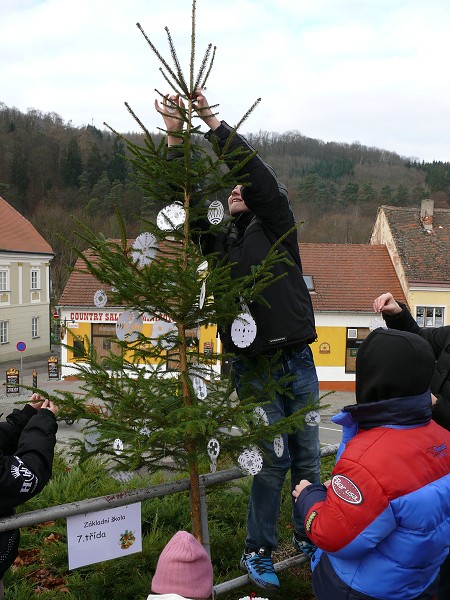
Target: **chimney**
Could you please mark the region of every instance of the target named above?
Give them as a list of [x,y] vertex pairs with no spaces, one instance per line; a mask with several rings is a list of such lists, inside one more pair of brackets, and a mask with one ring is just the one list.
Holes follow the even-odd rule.
[[421,222],[425,230],[429,232],[433,231],[433,220],[434,204],[434,200],[430,199],[424,199],[421,203],[421,211],[420,216]]

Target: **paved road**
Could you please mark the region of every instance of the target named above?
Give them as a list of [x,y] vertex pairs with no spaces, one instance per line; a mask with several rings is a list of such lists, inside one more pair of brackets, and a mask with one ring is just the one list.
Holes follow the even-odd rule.
[[[19,370],[22,366],[21,381],[24,385],[32,386],[32,374],[35,369],[38,374],[38,387],[50,392],[55,390],[78,391],[80,387],[80,382],[71,380],[48,380],[48,372],[47,361],[50,356],[60,356],[55,348],[54,352],[32,358],[23,357],[21,366],[20,360],[4,363],[0,362],[0,414],[6,415],[19,403],[25,403],[29,397],[29,393],[23,390],[21,396],[7,396],[5,386],[7,370],[13,367]],[[341,437],[341,428],[331,423],[331,417],[338,412],[344,406],[355,402],[354,394],[347,392],[321,392],[321,405],[325,407],[321,409],[320,438],[322,444],[339,444]],[[64,422],[60,422],[58,434],[58,444],[67,445],[74,436],[80,436],[81,424],[68,425]]]

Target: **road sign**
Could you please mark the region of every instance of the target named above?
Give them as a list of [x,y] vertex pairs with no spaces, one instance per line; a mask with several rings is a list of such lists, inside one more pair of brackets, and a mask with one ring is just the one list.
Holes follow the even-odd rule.
[[53,318],[56,320],[58,320],[60,317],[60,315],[56,310],[53,314]]
[[19,352],[22,352],[26,350],[26,343],[22,341],[21,341],[16,344],[16,347]]

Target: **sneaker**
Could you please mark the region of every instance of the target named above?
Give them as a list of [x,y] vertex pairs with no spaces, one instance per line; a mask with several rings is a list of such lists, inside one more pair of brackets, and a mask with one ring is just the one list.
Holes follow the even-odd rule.
[[242,570],[247,572],[250,579],[253,583],[262,588],[269,589],[279,589],[280,586],[278,578],[275,572],[270,549],[266,547],[261,547],[256,551],[250,551],[247,547],[245,550],[240,561],[240,566]]
[[315,552],[317,548],[313,543],[300,534],[294,531],[292,539],[292,544],[296,550],[306,555],[313,560]]

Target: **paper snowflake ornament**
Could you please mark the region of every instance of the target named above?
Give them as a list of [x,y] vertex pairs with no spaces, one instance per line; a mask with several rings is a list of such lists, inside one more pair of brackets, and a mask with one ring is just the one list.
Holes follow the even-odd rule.
[[195,375],[191,377],[192,384],[193,386],[194,392],[199,400],[205,400],[208,394],[206,383],[203,378]]
[[205,259],[197,268],[197,276],[198,280],[202,280],[206,278],[208,275],[208,267],[209,267],[208,263]]
[[386,323],[381,315],[380,315],[373,317],[369,324],[369,330],[372,331],[378,328],[381,328],[386,329],[387,327]]
[[186,213],[181,203],[175,202],[160,210],[158,214],[156,220],[157,225],[160,230],[165,231],[173,231],[181,226],[185,221],[186,217]]
[[282,436],[281,435],[277,435],[274,439],[273,444],[275,455],[279,458],[283,457],[284,449],[284,441]]
[[241,348],[246,348],[255,340],[257,332],[257,328],[255,320],[249,312],[242,312],[236,317],[231,326],[231,338],[236,347]]
[[255,415],[256,413],[256,420],[257,424],[263,423],[265,426],[269,425],[269,420],[267,414],[263,408],[258,406],[254,410]]
[[261,469],[263,465],[263,458],[261,452],[257,448],[253,447],[244,450],[238,457],[238,463],[243,473],[249,475],[256,475]]
[[107,296],[103,289],[102,291],[101,289],[95,292],[93,300],[96,307],[103,308],[107,303]]
[[117,337],[120,341],[133,342],[137,340],[139,335],[142,331],[143,325],[143,320],[142,315],[133,310],[127,310],[122,312],[116,323],[116,333]]
[[203,280],[202,285],[200,291],[198,306],[199,306],[199,310],[203,308],[206,296],[206,282],[204,281]]
[[222,222],[224,215],[224,208],[221,202],[217,200],[213,200],[210,204],[208,208],[207,215],[208,220],[211,224],[216,225]]
[[217,461],[220,451],[220,444],[218,440],[212,437],[207,444],[207,449],[208,455],[210,459],[210,468],[211,472],[216,472]]
[[151,340],[152,343],[155,347],[159,342],[163,349],[168,350],[172,349],[177,345],[178,339],[178,331],[176,326],[174,323],[162,320],[158,320],[153,323],[153,327],[152,331]]
[[137,237],[134,242],[132,248],[132,260],[138,263],[139,267],[143,267],[151,263],[155,256],[157,251],[157,241],[154,235],[148,232],[144,232]]
[[121,455],[123,451],[124,447],[124,445],[121,439],[117,438],[116,438],[113,443],[113,448],[116,455]]
[[318,426],[321,420],[320,415],[317,411],[309,411],[305,416],[305,423],[309,426]]

